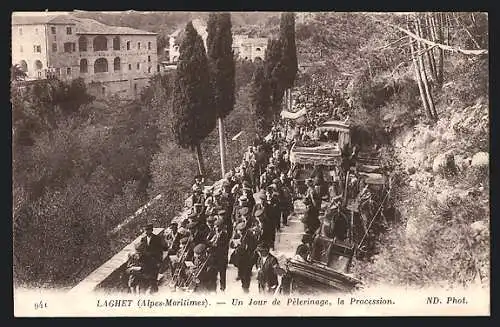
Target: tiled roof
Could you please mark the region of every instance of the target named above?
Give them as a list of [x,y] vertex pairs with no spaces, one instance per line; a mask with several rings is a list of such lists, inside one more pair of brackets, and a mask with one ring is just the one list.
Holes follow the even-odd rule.
[[135,29],[128,27],[106,25],[92,19],[77,18],[73,18],[77,25],[76,30],[76,34],[106,34],[129,35],[156,35],[156,33]]
[[32,25],[55,24],[75,24],[75,22],[71,20],[71,17],[66,15],[48,15],[32,16],[28,16],[12,15],[12,25]]
[[24,25],[28,24],[32,25],[47,24],[67,24],[76,25],[76,34],[99,34],[132,35],[157,35],[154,33],[140,30],[128,27],[114,26],[104,24],[92,19],[80,18],[74,17],[70,15],[50,15],[30,16],[12,15],[12,25]]

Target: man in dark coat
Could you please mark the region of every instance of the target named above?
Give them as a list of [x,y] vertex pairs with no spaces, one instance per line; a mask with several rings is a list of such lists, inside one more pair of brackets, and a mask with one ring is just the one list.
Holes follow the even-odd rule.
[[268,245],[264,243],[262,243],[257,247],[257,251],[259,255],[256,264],[258,270],[257,281],[258,279],[259,292],[266,293],[274,293],[278,285],[278,274],[279,264],[277,258],[270,254]]
[[242,288],[245,293],[248,293],[250,285],[252,268],[255,263],[255,252],[257,241],[253,233],[246,227],[244,223],[239,223],[236,227],[236,238],[232,240],[231,247],[235,249],[232,255],[232,263],[238,268],[238,278],[241,282]]
[[288,224],[288,218],[291,212],[293,212],[294,207],[293,206],[293,196],[292,191],[289,185],[287,178],[283,173],[280,178],[281,182],[280,195],[280,200],[279,202],[280,204],[282,223],[286,227]]
[[150,289],[152,293],[158,291],[157,279],[163,256],[163,248],[164,243],[160,236],[153,234],[153,223],[148,223],[145,227],[145,235],[141,238],[140,242],[141,246],[144,250],[143,257],[144,258],[143,265],[143,274],[147,284]]
[[273,222],[267,214],[266,211],[267,205],[262,206],[265,209],[257,209],[255,212],[255,217],[261,222],[262,228],[261,241],[266,243],[270,247],[274,248],[275,236],[276,232],[275,231],[275,227]]
[[312,234],[320,227],[319,215],[321,204],[321,198],[317,192],[314,187],[314,183],[312,179],[307,179],[306,183],[308,187],[305,198],[304,197],[304,202],[306,206],[306,211],[304,217],[304,221],[305,229],[306,233]]
[[220,290],[225,292],[226,286],[226,273],[228,264],[229,236],[225,228],[224,221],[223,217],[218,217],[215,223],[215,228],[216,232],[214,236],[208,241],[213,248],[213,252],[214,260],[217,272],[215,276],[219,275]]

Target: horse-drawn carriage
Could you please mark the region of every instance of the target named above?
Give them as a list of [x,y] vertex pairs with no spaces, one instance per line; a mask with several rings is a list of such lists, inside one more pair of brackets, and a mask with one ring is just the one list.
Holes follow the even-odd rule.
[[344,159],[350,155],[341,151],[350,147],[349,126],[341,122],[329,121],[319,127],[320,132],[327,134],[327,142],[323,139],[312,141],[307,144],[295,144],[291,151],[291,161],[296,168],[295,182],[300,185],[306,178],[310,178],[313,171],[322,170],[326,182],[337,187],[337,196],[328,198],[321,217],[322,225],[315,233],[306,256],[297,255],[286,262],[287,272],[282,289],[286,292],[310,293],[330,291],[347,292],[354,290],[363,284],[348,272],[352,262],[363,249],[368,233],[377,217],[381,216],[390,188],[389,182],[384,173],[376,154],[365,152],[359,153],[357,159],[346,167]]

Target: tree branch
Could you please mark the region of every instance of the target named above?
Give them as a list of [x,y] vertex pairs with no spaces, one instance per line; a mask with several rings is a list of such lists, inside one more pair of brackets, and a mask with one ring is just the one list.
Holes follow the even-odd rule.
[[395,44],[396,44],[401,41],[408,37],[408,35],[407,35],[405,36],[404,36],[399,39],[384,46],[380,47],[376,49],[375,50],[375,51],[379,51],[387,48]]
[[406,34],[414,39],[431,46],[436,46],[440,48],[451,52],[460,53],[466,55],[487,55],[489,51],[485,49],[475,50],[469,50],[457,48],[442,44],[430,41],[419,36],[401,27],[381,20],[375,19],[377,21],[394,28]]

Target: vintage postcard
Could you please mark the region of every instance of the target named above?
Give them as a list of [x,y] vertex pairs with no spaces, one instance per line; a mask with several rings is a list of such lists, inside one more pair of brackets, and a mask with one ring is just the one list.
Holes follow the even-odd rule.
[[488,13],[480,12],[143,12],[139,11],[105,12],[75,10],[70,12],[16,12],[12,13],[11,78],[13,178],[13,252],[14,316],[19,317],[181,316],[490,316],[489,83]]

